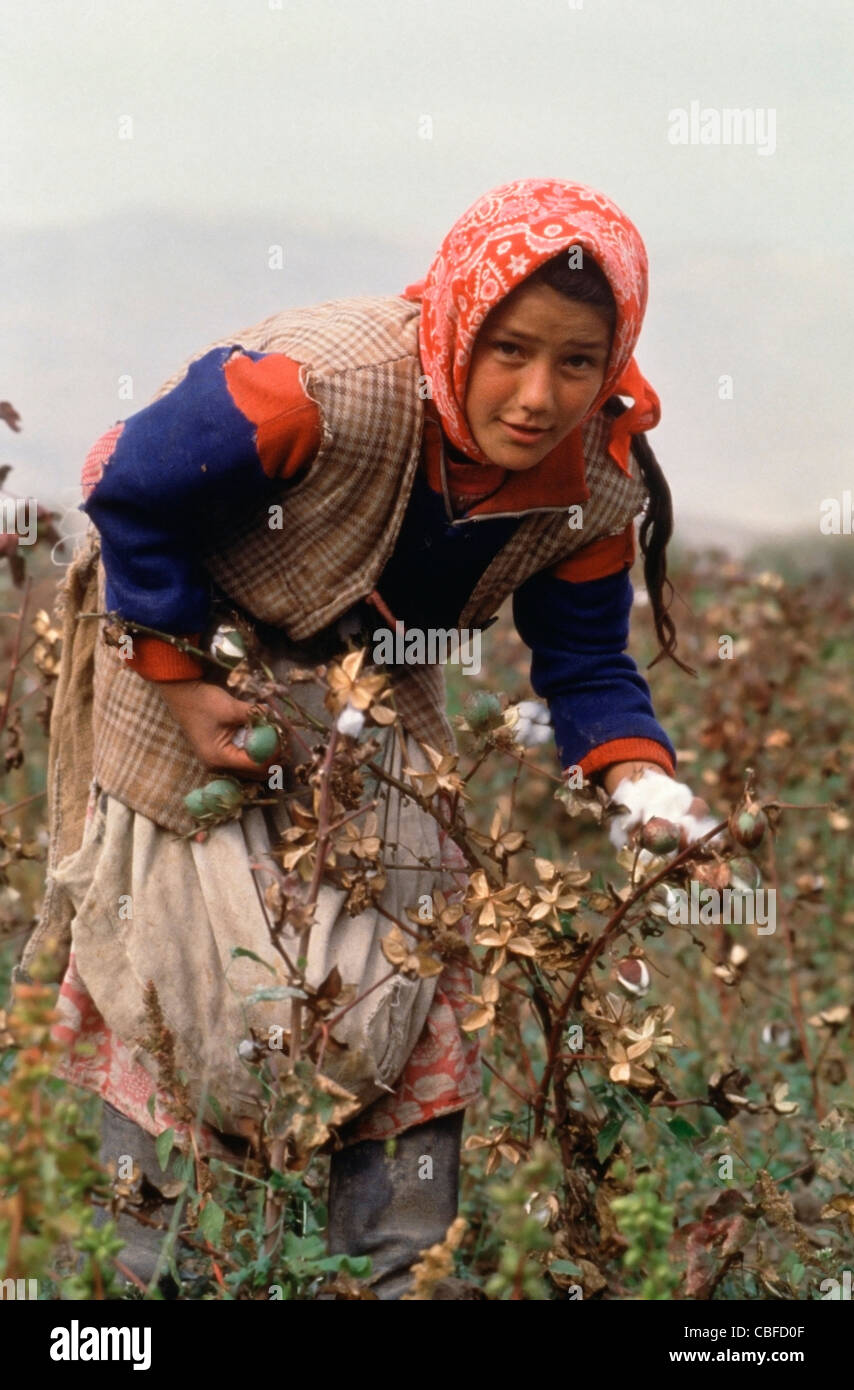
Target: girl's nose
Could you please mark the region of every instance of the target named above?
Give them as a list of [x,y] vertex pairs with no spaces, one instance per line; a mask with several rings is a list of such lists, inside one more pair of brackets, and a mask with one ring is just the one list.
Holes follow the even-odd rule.
[[529,363],[520,384],[516,402],[519,408],[536,415],[549,417],[553,414],[555,399],[551,369],[548,364]]

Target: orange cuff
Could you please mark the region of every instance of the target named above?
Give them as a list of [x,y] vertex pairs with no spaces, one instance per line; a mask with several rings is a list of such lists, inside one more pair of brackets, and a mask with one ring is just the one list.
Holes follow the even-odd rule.
[[664,746],[654,741],[640,738],[626,738],[608,742],[593,749],[578,764],[585,778],[615,763],[637,760],[655,763],[659,766],[671,777],[675,777],[675,764]]
[[[138,635],[133,638],[133,657],[126,661],[127,666],[143,678],[152,681],[174,681],[200,678],[204,673],[204,666],[194,657],[181,651],[161,639],[145,635]],[[200,634],[185,634],[185,639],[197,646]]]

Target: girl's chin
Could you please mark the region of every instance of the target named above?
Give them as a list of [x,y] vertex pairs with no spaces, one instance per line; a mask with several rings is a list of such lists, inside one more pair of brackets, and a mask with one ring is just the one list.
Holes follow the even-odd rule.
[[538,450],[525,451],[515,448],[498,447],[490,451],[484,450],[491,463],[513,472],[519,472],[528,471],[540,463],[548,451]]
[[499,466],[504,468],[508,471],[517,472],[529,471],[538,465],[542,460],[539,458],[535,459],[519,461],[518,459],[509,459],[493,460],[493,462],[497,462]]

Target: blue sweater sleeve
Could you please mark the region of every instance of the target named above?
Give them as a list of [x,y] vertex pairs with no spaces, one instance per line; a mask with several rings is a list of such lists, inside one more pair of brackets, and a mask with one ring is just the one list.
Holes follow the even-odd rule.
[[[235,345],[216,348],[195,361],[175,388],[125,421],[112,454],[82,508],[98,528],[105,571],[107,607],[123,617],[173,634],[202,631],[209,612],[209,582],[198,555],[201,542],[209,540],[216,522],[263,499],[274,481],[264,471],[255,443],[255,426],[232,400],[223,369]],[[241,350],[256,362],[265,355]]]
[[513,599],[514,620],[521,639],[532,649],[531,682],[534,691],[549,703],[559,755],[563,768],[577,765],[598,746],[620,739],[647,739],[662,745],[676,762],[675,749],[655,716],[648,686],[626,649],[629,638],[629,620],[633,595],[628,566],[618,573],[586,582],[568,582],[542,570],[518,588]]

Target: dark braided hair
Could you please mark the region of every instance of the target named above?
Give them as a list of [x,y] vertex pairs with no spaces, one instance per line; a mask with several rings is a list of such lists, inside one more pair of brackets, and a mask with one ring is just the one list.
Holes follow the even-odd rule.
[[[639,532],[645,582],[651,605],[656,633],[661,649],[649,666],[653,666],[666,655],[689,674],[696,675],[696,671],[676,656],[676,628],[669,612],[675,590],[667,575],[666,548],[673,531],[673,514],[671,493],[662,469],[645,435],[641,433],[632,437],[632,449],[649,495]],[[616,322],[616,303],[606,275],[588,253],[583,253],[583,267],[573,268],[564,252],[544,264],[526,280],[526,284],[545,284],[570,299],[590,304],[603,312],[612,336]],[[607,416],[614,419],[628,409],[618,396],[612,396],[600,407]]]

